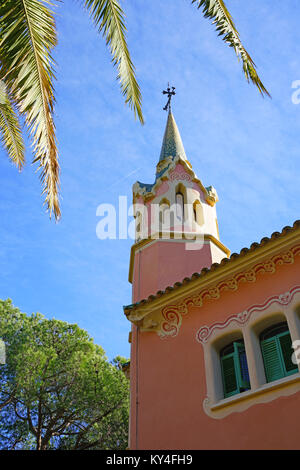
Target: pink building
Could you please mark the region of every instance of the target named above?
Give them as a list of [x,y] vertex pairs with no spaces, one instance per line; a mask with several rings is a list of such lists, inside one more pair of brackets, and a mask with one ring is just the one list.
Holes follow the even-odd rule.
[[125,307],[124,312],[133,326],[130,334],[131,350],[130,380],[131,384],[130,435],[129,449],[300,449],[300,379],[297,350],[300,343],[300,221],[251,246],[231,255],[228,249],[220,241],[215,207],[218,197],[214,187],[205,187],[195,174],[187,158],[173,115],[169,112],[160,158],[157,166],[155,182],[151,185],[137,182],[133,187],[133,199],[136,206],[136,241],[131,250],[129,277],[133,290],[133,304]]

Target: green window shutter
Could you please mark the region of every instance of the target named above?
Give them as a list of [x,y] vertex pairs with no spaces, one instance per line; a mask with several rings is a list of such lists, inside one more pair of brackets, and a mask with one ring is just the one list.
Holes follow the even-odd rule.
[[236,371],[236,376],[237,378],[240,391],[242,389],[246,390],[250,389],[250,381],[247,360],[245,350],[245,348],[243,344],[236,342],[234,342],[235,359]]
[[294,351],[292,347],[292,341],[289,332],[285,332],[278,335],[278,339],[280,346],[286,375],[290,375],[295,373],[298,372],[298,367],[292,361],[292,355]]
[[246,390],[250,389],[250,382],[247,361],[244,344],[240,342],[233,342],[228,347],[231,351],[221,357],[221,366],[223,383],[224,395],[225,398],[242,392]]
[[267,382],[271,382],[281,378],[285,376],[284,370],[284,366],[281,357],[280,349],[278,341],[276,337],[274,337],[261,341],[261,347],[264,363]]
[[221,366],[223,382],[224,396],[225,398],[240,392],[239,391],[236,376],[234,356],[234,353],[221,357]]

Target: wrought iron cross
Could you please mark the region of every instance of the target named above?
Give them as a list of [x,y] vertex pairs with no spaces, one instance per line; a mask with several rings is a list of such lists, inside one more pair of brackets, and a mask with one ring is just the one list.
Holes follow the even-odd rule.
[[175,90],[175,87],[171,87],[171,89],[168,82],[168,85],[167,90],[165,90],[161,93],[169,95],[168,96],[168,100],[166,106],[162,109],[166,111],[169,110],[170,112],[171,108],[171,100],[172,96],[176,94],[174,90]]

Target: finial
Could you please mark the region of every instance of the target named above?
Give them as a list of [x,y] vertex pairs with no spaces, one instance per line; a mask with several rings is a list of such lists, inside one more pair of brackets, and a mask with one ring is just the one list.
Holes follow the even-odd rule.
[[171,100],[172,96],[176,94],[174,90],[175,90],[175,87],[171,87],[171,89],[168,82],[168,85],[167,90],[162,91],[163,94],[167,94],[168,96],[168,100],[166,106],[162,109],[166,111],[169,110],[170,113],[171,109]]

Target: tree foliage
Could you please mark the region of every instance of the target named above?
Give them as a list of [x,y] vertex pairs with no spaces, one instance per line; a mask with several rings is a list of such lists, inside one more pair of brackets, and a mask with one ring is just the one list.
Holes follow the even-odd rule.
[[0,301],[0,334],[6,345],[6,364],[0,366],[0,449],[35,449],[39,450],[54,449],[126,449],[127,439],[129,404],[129,383],[120,366],[126,359],[118,357],[110,364],[102,348],[96,345],[86,332],[75,325],[53,319],[49,320],[39,314],[28,316],[13,306],[10,300]]
[[210,19],[216,27],[217,34],[222,37],[223,41],[233,48],[238,58],[242,60],[243,70],[245,76],[248,82],[251,81],[258,89],[261,94],[264,95],[270,96],[269,92],[266,89],[257,73],[255,64],[242,43],[240,36],[237,30],[232,17],[225,4],[224,0],[192,0],[192,3],[196,4],[198,9],[202,9],[204,17]]

